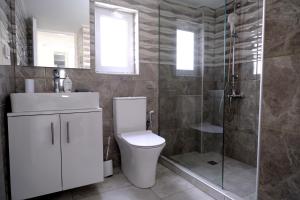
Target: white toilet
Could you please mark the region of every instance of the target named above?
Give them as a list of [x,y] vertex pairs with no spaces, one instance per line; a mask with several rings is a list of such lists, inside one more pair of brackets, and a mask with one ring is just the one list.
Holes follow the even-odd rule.
[[161,152],[165,145],[165,139],[149,131],[146,130],[146,97],[117,97],[113,99],[114,125],[114,134],[120,149],[121,155],[121,167],[124,174],[132,184],[140,188],[147,188],[151,187],[155,184],[156,170],[158,159]]

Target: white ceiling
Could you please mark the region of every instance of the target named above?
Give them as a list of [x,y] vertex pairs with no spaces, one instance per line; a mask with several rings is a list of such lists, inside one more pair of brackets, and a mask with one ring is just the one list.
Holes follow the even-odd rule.
[[77,32],[82,25],[89,25],[89,0],[19,0],[23,1],[28,17],[35,17],[37,20],[38,28],[45,29],[60,31]]
[[205,6],[213,9],[220,8],[220,7],[225,5],[225,0],[171,0],[173,1],[181,4],[188,5],[192,7],[198,7],[196,8],[200,7]]

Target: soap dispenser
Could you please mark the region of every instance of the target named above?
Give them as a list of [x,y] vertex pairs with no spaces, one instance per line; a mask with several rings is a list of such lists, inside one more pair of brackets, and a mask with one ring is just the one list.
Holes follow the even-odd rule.
[[66,75],[66,77],[64,81],[63,80],[64,92],[69,93],[73,92],[72,91],[72,82],[68,75]]

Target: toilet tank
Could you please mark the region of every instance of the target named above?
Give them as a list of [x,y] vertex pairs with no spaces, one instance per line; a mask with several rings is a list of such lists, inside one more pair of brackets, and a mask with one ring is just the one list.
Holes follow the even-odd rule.
[[114,127],[114,133],[117,134],[127,132],[146,130],[146,101],[147,101],[146,97],[116,97],[114,98],[113,99],[113,105]]

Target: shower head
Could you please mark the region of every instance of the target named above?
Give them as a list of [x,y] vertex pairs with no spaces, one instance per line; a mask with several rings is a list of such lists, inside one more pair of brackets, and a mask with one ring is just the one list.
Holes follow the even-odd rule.
[[238,23],[238,15],[236,13],[232,13],[230,14],[229,14],[228,18],[228,22],[230,26],[231,34],[234,34],[236,24]]

